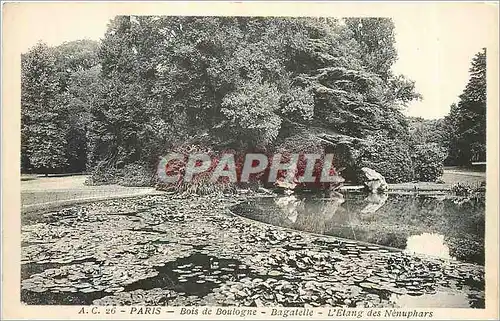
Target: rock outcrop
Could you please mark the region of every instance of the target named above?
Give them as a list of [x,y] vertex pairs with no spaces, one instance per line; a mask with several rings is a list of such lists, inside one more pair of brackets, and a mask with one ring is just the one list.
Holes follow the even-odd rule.
[[388,190],[388,185],[385,179],[381,174],[376,171],[372,169],[367,167],[366,167],[361,168],[361,169],[365,175],[366,179],[365,183],[364,183],[368,188],[370,192],[374,193],[383,192]]

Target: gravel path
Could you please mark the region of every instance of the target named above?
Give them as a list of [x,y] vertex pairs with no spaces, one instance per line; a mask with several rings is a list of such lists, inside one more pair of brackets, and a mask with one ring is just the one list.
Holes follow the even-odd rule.
[[22,212],[28,212],[42,210],[84,202],[93,201],[123,197],[130,197],[156,193],[155,188],[145,187],[126,187],[118,185],[110,185],[92,186],[84,185],[88,175],[74,175],[72,176],[45,177],[31,176],[24,176],[24,180],[21,181],[21,194]]

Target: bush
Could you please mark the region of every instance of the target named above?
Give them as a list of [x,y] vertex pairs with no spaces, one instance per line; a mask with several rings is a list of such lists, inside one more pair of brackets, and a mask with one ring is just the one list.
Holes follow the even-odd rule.
[[116,184],[120,181],[121,171],[113,167],[108,166],[103,162],[101,162],[93,169],[90,175],[85,182],[86,185],[103,185]]
[[481,182],[483,183],[471,184],[457,183],[452,185],[451,189],[451,193],[456,196],[465,197],[485,198],[486,189],[486,185],[485,182]]
[[[223,153],[216,152],[211,147],[188,143],[172,148],[169,152],[184,155],[184,160],[169,161],[168,168],[169,175],[180,174],[178,182],[168,183],[162,182],[158,180],[155,187],[160,190],[171,191],[182,193],[204,195],[218,193],[229,193],[235,191],[235,184],[230,182],[224,178],[219,178],[219,180],[215,182],[211,181],[210,179],[218,163],[219,155],[220,157]],[[187,161],[190,154],[196,154],[199,153],[208,154],[212,161],[210,167],[205,171],[196,175],[188,182],[183,179],[185,173]]]
[[436,181],[443,173],[443,163],[447,156],[446,149],[435,143],[429,143],[431,144],[414,145],[412,149],[412,157],[415,179],[419,181],[430,182]]
[[124,186],[136,187],[153,186],[153,171],[146,166],[138,163],[129,164],[120,169],[106,165],[103,163],[99,163],[93,170],[85,183],[87,185],[105,185],[116,184]]
[[139,187],[152,186],[153,184],[154,172],[146,166],[142,164],[136,163],[126,165],[121,171],[121,174],[119,179],[118,184],[124,186],[132,186]]
[[410,156],[409,147],[402,141],[386,139],[378,136],[370,138],[361,144],[357,152],[359,156],[357,160],[357,178],[358,182],[364,181],[365,177],[361,169],[363,167],[368,167],[378,172],[383,175],[388,183],[398,183],[412,181],[413,175],[412,160]]
[[[324,165],[323,161],[326,153],[325,149],[318,137],[310,133],[306,130],[296,130],[296,133],[282,140],[275,148],[275,153],[280,153],[284,159],[288,160],[288,157],[292,154],[298,154],[299,156],[295,176],[296,179],[304,175],[308,160],[307,161],[304,155],[307,154],[316,154],[321,155],[320,159],[316,161],[312,175],[317,178],[315,182],[300,183],[296,181],[297,184],[296,189],[325,190],[337,187],[342,183],[343,177],[341,178],[337,171],[338,167],[335,158],[333,162],[333,169],[330,170],[330,175],[339,175],[339,181],[330,183],[320,181],[322,169]],[[282,174],[278,175],[278,178],[285,176],[283,172]],[[281,162],[285,162],[283,158]]]
[[465,184],[459,183],[455,183],[457,184],[452,185],[451,190],[452,194],[456,196],[459,196],[466,197],[472,194],[473,189],[474,188]]
[[225,193],[236,193],[236,188],[235,184],[230,183],[226,181],[222,181],[214,183],[210,181],[210,175],[203,175],[197,176],[190,182],[183,181],[175,186],[175,191],[179,193],[195,194],[200,195],[220,194]]

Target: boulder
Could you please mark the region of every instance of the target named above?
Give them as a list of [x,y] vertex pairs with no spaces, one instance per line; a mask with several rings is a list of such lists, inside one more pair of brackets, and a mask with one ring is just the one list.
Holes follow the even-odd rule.
[[364,167],[360,170],[362,170],[366,178],[366,180],[364,183],[372,193],[374,193],[383,192],[388,190],[388,185],[385,179],[381,174],[376,171],[372,169],[367,167]]

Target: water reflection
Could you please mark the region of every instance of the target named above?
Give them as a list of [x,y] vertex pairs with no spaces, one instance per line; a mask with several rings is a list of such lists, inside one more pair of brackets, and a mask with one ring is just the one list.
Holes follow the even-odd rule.
[[368,204],[361,210],[361,213],[374,213],[383,206],[386,202],[388,198],[388,194],[384,193],[380,194],[374,193],[370,193],[365,199],[365,200]]
[[456,259],[450,256],[450,251],[449,246],[445,243],[445,239],[444,235],[437,234],[433,233],[423,233],[419,235],[413,235],[407,238],[407,245],[405,251],[409,253],[413,253],[429,255],[445,259]]
[[399,295],[393,294],[390,299],[394,303],[401,307],[424,308],[470,308],[469,300],[466,293],[438,292],[434,294],[425,294],[417,296],[407,295]]
[[393,247],[412,252],[482,264],[484,263],[484,204],[458,203],[456,198],[441,195],[437,196],[412,194],[374,194],[352,193],[341,194],[336,192],[326,198],[298,194],[258,199],[233,207],[234,213],[271,224],[316,233],[330,235]]
[[275,203],[286,215],[287,219],[294,223],[296,222],[299,212],[299,210],[303,210],[303,206],[304,204],[303,200],[299,200],[295,195],[288,195],[283,197],[275,198]]

